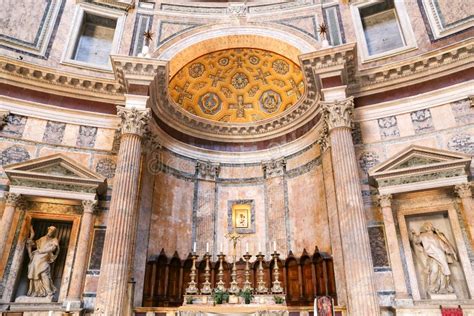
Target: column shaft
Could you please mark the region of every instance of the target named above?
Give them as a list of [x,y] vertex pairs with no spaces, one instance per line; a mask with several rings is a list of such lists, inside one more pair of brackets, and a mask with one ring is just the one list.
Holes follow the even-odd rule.
[[5,193],[6,201],[5,208],[1,219],[0,226],[0,257],[3,255],[8,237],[13,221],[15,210],[21,198],[20,194],[9,193]]
[[117,160],[117,166],[115,175],[110,207],[107,219],[107,228],[105,237],[103,255],[97,293],[96,314],[109,316],[126,315],[125,305],[128,295],[128,283],[133,249],[132,244],[136,230],[136,206],[138,198],[138,192],[141,158],[141,137],[147,120],[149,116],[148,111],[129,109],[118,107],[118,113],[122,120],[122,131],[121,142]]
[[353,104],[352,98],[339,101],[322,103],[325,113],[325,119],[328,126],[332,155],[335,185],[340,225],[345,270],[347,286],[348,308],[349,315],[380,316],[380,310],[374,283],[373,268],[364,208],[362,199],[360,182],[351,131],[351,124]]
[[396,298],[408,298],[408,293],[404,274],[403,265],[400,253],[400,249],[397,237],[396,230],[391,204],[391,195],[382,195],[378,197],[383,217],[385,231],[387,239],[387,244],[392,271],[396,296]]
[[91,240],[92,230],[94,219],[93,211],[97,201],[83,201],[83,209],[84,209],[82,217],[78,242],[71,280],[71,287],[70,287],[67,299],[69,301],[80,301],[83,290],[84,279],[87,266],[87,260],[89,253],[89,247]]
[[462,206],[463,211],[462,215],[466,225],[467,225],[467,230],[469,233],[471,240],[471,244],[474,248],[474,205],[472,199],[472,194],[471,187],[470,183],[465,183],[455,186],[455,191],[460,198]]

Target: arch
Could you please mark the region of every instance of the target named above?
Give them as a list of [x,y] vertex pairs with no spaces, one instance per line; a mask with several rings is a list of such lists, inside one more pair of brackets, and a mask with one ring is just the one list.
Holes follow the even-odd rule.
[[287,305],[298,305],[302,294],[301,292],[299,272],[298,263],[296,259],[290,251],[290,254],[286,260],[285,265],[286,265],[287,297]]
[[152,56],[161,60],[169,61],[169,73],[171,77],[180,69],[189,62],[202,55],[224,49],[232,48],[247,47],[267,50],[270,46],[272,51],[286,57],[299,64],[298,55],[315,51],[320,46],[316,40],[308,36],[295,31],[289,27],[281,25],[266,23],[249,23],[241,25],[215,24],[195,28],[176,37],[156,50]]

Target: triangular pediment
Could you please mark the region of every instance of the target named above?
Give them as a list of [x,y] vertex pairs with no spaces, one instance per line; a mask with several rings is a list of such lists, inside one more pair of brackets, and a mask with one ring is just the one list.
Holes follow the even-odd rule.
[[378,165],[369,170],[369,175],[375,175],[383,173],[387,173],[393,171],[406,171],[412,169],[416,169],[425,167],[440,166],[448,164],[463,162],[470,162],[471,156],[460,153],[415,145],[411,145],[393,156],[381,164]]
[[415,145],[411,145],[382,163],[374,167],[369,170],[369,184],[379,188],[379,193],[390,193],[414,191],[431,188],[442,187],[467,182],[470,175],[471,156],[465,154],[420,146]]
[[4,170],[8,177],[12,185],[32,187],[41,187],[50,189],[61,190],[85,192],[102,192],[106,187],[106,179],[102,176],[92,171],[68,157],[62,154],[53,154],[53,155],[32,159],[27,161],[4,166]]

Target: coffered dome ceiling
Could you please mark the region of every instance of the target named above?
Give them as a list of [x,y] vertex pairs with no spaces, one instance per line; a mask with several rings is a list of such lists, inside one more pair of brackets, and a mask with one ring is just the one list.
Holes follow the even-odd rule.
[[304,94],[305,85],[303,79],[303,74],[299,66],[292,61],[278,54],[268,51],[246,48],[238,48],[219,51],[204,55],[189,63],[177,72],[169,82],[169,92],[172,100],[186,111],[203,118],[215,121],[238,123],[246,123],[260,121],[277,115],[294,106]]

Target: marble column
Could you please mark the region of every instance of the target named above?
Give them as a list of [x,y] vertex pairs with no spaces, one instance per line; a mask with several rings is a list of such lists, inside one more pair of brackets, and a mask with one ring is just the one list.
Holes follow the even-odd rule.
[[5,193],[5,201],[6,201],[4,210],[3,215],[1,219],[0,226],[0,257],[2,256],[5,249],[6,244],[11,228],[13,222],[14,214],[16,209],[19,205],[21,201],[21,195],[13,193]]
[[87,269],[87,259],[89,254],[89,250],[94,222],[94,210],[97,204],[97,200],[82,200],[83,212],[75,258],[72,273],[71,284],[66,301],[74,303],[73,308],[80,308],[86,269]]
[[386,236],[387,240],[387,244],[394,283],[395,292],[395,299],[408,299],[408,292],[405,280],[405,278],[398,240],[396,232],[396,228],[391,205],[392,195],[388,194],[386,195],[378,195],[378,201],[381,208]]
[[461,201],[463,211],[462,213],[464,221],[467,226],[467,230],[469,233],[471,240],[471,244],[474,248],[474,207],[472,199],[471,183],[464,183],[462,184],[456,185],[454,189],[456,193],[459,197]]
[[348,315],[381,315],[374,283],[373,267],[370,248],[364,208],[362,199],[360,182],[351,131],[353,99],[348,98],[338,101],[321,103],[325,113],[325,119],[329,133],[329,140],[331,148],[338,209],[347,286],[348,310]]
[[125,306],[128,296],[128,287],[129,275],[133,250],[133,242],[136,231],[136,207],[139,194],[139,183],[142,147],[141,143],[143,134],[150,115],[148,109],[142,109],[117,107],[118,115],[121,119],[121,139],[111,200],[110,209],[107,215],[107,225],[96,300],[95,314],[108,316],[123,315],[127,313]]

